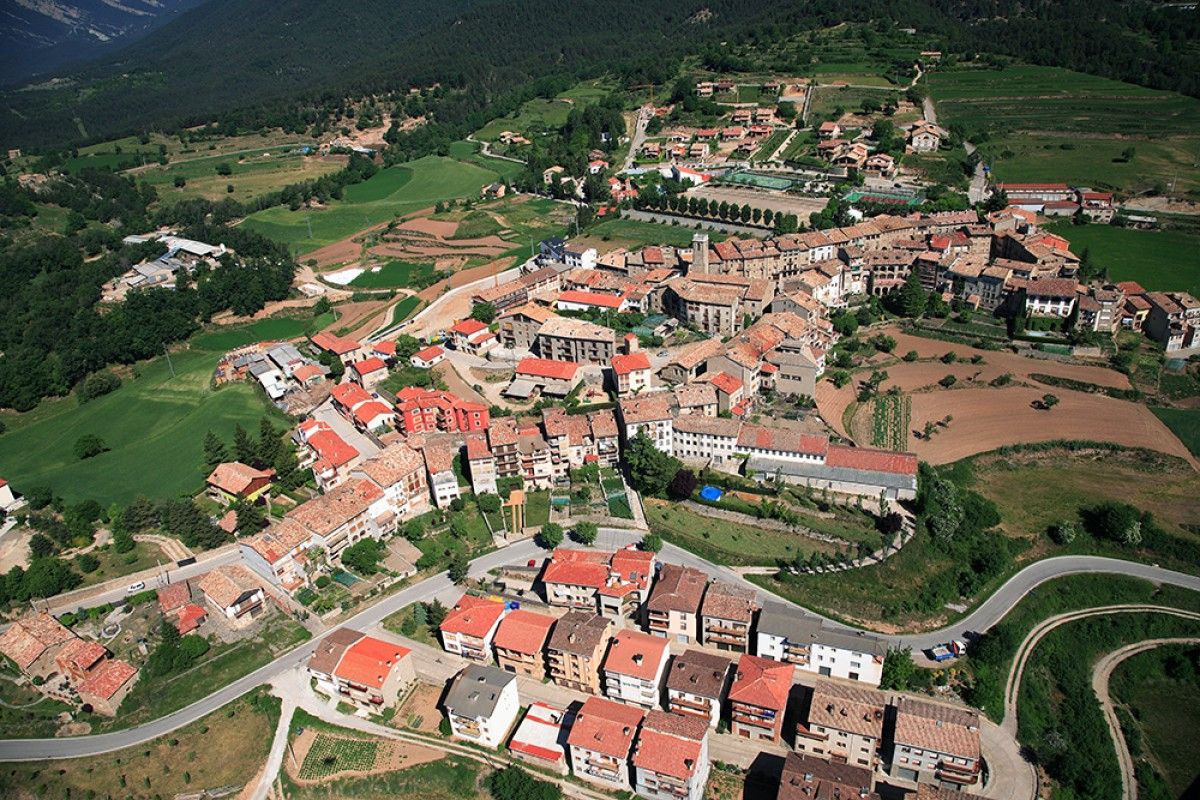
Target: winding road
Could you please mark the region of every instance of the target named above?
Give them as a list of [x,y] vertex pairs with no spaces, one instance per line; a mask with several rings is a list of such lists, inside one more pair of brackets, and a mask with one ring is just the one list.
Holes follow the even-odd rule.
[[[21,761],[78,757],[102,754],[149,741],[203,717],[258,686],[307,661],[323,637],[317,637],[187,707],[135,728],[90,736],[47,739],[12,739],[0,741],[0,761]],[[984,631],[1001,619],[1018,600],[1041,583],[1062,575],[1082,573],[1118,573],[1200,591],[1200,578],[1152,566],[1099,557],[1067,556],[1036,562],[1015,575],[981,605],[956,624],[934,631],[909,635],[882,637],[890,644],[922,650],[969,630]],[[407,605],[456,590],[444,571],[409,586],[344,621],[337,627],[368,628]],[[522,563],[545,554],[532,540],[526,540],[479,557],[471,563],[470,575],[477,578],[502,565]],[[767,594],[730,568],[712,564],[693,554],[668,544],[660,555],[667,561],[695,567],[712,576],[753,588],[762,599]],[[609,528],[602,528],[595,546],[611,549],[640,541],[641,532]]]

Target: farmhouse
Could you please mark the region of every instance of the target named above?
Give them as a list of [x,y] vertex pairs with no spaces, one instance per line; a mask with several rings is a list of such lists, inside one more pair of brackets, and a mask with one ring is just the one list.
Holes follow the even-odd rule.
[[202,576],[197,583],[197,587],[210,607],[224,618],[233,628],[245,628],[264,610],[265,591],[247,568],[239,564],[232,564],[219,567]]

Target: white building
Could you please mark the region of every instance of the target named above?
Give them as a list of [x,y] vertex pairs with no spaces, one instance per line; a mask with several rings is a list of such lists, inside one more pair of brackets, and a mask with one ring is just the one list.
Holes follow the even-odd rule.
[[759,616],[756,636],[757,654],[762,657],[794,664],[801,669],[823,676],[859,681],[877,687],[882,679],[882,668],[888,647],[883,640],[866,634],[831,628],[816,618],[802,614],[794,608],[777,602],[766,602]]
[[627,629],[621,631],[613,640],[603,664],[604,686],[605,695],[612,699],[649,708],[655,708],[660,705],[663,676],[670,656],[669,643],[666,639],[635,630]]
[[708,749],[708,727],[702,719],[653,710],[648,715],[642,725],[632,759],[636,777],[635,788],[637,794],[650,800],[699,800],[703,798],[710,768]]
[[516,722],[520,709],[516,676],[491,666],[468,665],[455,679],[447,693],[444,703],[453,737],[495,749],[504,741]]
[[627,442],[633,439],[639,432],[643,432],[662,451],[669,454],[673,452],[673,394],[669,392],[655,392],[622,399],[619,406],[620,416]]

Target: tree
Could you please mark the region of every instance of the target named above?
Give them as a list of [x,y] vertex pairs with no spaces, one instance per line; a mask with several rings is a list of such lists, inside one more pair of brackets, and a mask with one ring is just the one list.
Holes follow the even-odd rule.
[[377,540],[370,537],[365,537],[343,551],[341,558],[343,564],[353,569],[360,574],[366,576],[375,574],[378,570],[378,561],[383,557],[385,546]]
[[494,304],[486,302],[481,303],[477,303],[473,306],[470,317],[475,320],[489,325],[497,316],[497,310]]
[[562,544],[564,537],[564,531],[559,523],[549,522],[542,526],[537,538],[539,545],[548,550],[552,550],[558,547]]
[[651,532],[644,535],[639,547],[645,551],[658,553],[662,550],[663,542],[660,535]]
[[225,443],[210,429],[205,436],[203,447],[204,457],[206,466],[210,471],[220,464],[229,461],[229,455]]
[[114,550],[118,553],[126,553],[132,551],[137,543],[129,532],[122,530],[117,530],[113,536],[113,542]]
[[99,566],[99,560],[93,555],[89,553],[84,553],[75,557],[74,562],[80,571],[84,573],[90,573],[95,571]]
[[658,449],[651,439],[646,436],[644,431],[640,430],[630,441],[626,453],[626,462],[629,468],[631,482],[638,491],[651,496],[661,496],[669,483],[681,466],[678,460]]
[[1078,532],[1078,524],[1072,520],[1064,520],[1051,526],[1049,530],[1049,535],[1054,542],[1061,545],[1066,545],[1071,543],[1076,539]]
[[58,550],[58,548],[54,541],[41,532],[33,534],[30,538],[28,544],[32,558],[41,558],[49,556]]
[[1059,399],[1056,395],[1047,393],[1042,396],[1041,401],[1041,407],[1045,410],[1049,410],[1059,403]]
[[487,514],[493,514],[499,511],[502,504],[498,495],[490,493],[486,493],[479,496],[477,502],[481,511]]
[[109,449],[103,439],[97,435],[93,434],[86,434],[77,439],[73,446],[73,452],[77,459],[84,460],[91,458]]
[[444,620],[448,610],[440,600],[436,599],[430,603],[423,604],[427,619],[427,624],[434,627],[439,626]]
[[177,188],[183,188],[186,184],[186,178],[181,175],[176,175],[173,181],[173,185]]
[[667,489],[669,497],[676,500],[684,500],[690,498],[695,491],[698,483],[695,474],[689,469],[680,469],[672,479]]
[[920,282],[920,276],[915,268],[909,274],[897,295],[896,306],[897,311],[903,316],[911,318],[919,317],[926,308],[927,300],[926,293]]
[[248,536],[258,532],[263,528],[266,522],[265,515],[261,507],[253,503],[239,502],[233,506],[236,516],[236,531],[238,536]]
[[283,447],[279,432],[272,425],[268,417],[263,416],[260,421],[260,432],[258,444],[256,449],[257,461],[255,466],[259,468],[265,468],[273,466],[278,459]]
[[494,800],[562,800],[562,789],[556,784],[536,779],[518,766],[509,765],[492,773],[486,781],[487,787]]
[[585,545],[593,545],[598,535],[598,527],[595,523],[586,521],[577,522],[574,528],[574,537],[581,543]]
[[886,690],[902,691],[910,688],[910,681],[917,671],[910,648],[889,648],[882,669],[880,688]]
[[461,585],[467,578],[469,570],[469,563],[465,553],[456,550],[451,557],[447,569],[448,576],[454,584]]
[[249,465],[253,464],[257,459],[257,448],[252,438],[241,424],[235,424],[233,451],[237,461]]

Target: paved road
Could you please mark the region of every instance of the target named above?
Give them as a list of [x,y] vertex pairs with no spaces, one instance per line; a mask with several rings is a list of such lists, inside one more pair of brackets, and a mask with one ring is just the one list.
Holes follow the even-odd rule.
[[653,109],[649,106],[640,108],[637,113],[637,119],[627,155],[624,163],[619,171],[623,172],[632,168],[637,155],[641,148],[645,135],[647,125],[653,114]]
[[[308,660],[322,637],[318,637],[190,706],[137,728],[77,738],[0,741],[0,761],[17,761],[97,755],[150,740],[199,719],[283,672]],[[1040,583],[1060,575],[1087,572],[1121,573],[1200,591],[1200,578],[1150,566],[1099,557],[1069,556],[1037,562],[1016,575],[959,624],[929,633],[884,638],[891,643],[922,649],[968,630],[983,631],[995,623],[1021,598]],[[404,589],[345,621],[341,627],[365,628],[379,623],[385,617],[414,602],[456,592],[444,571]],[[493,568],[545,555],[530,539],[487,554],[471,562],[471,576],[482,576]],[[727,567],[713,565],[688,552],[666,544],[661,555],[666,561],[693,566],[713,576],[752,587],[743,577]],[[617,529],[602,529],[596,546],[612,548],[639,541],[641,533]]]

